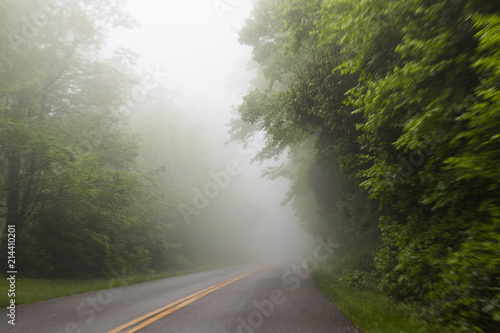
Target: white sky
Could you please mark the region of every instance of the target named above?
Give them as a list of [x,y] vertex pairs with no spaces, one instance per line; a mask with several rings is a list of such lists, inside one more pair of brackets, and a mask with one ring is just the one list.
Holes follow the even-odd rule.
[[[238,70],[237,65],[241,65],[241,59],[250,59],[250,49],[242,46],[238,43],[236,29],[242,26],[244,20],[249,14],[251,6],[251,0],[181,0],[175,1],[129,0],[128,10],[132,17],[140,23],[140,29],[127,30],[113,36],[113,40],[117,40],[119,44],[134,50],[140,50],[142,66],[159,67],[170,74],[169,83],[179,88],[184,98],[212,97],[216,100],[221,100],[221,94],[227,94],[228,77],[233,72]],[[238,4],[233,6],[228,3]]]

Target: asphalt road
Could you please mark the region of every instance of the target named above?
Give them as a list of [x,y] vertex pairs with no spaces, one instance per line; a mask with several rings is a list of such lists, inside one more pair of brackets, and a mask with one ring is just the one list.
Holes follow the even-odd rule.
[[289,262],[278,264],[252,263],[181,276],[123,287],[126,276],[118,277],[110,282],[110,289],[21,306],[17,307],[16,326],[9,325],[6,308],[0,310],[0,332],[63,333],[185,332],[189,333],[204,332],[230,332],[238,333],[261,332],[318,332],[347,333],[360,332],[330,301],[317,287],[309,276],[307,270],[299,264]]

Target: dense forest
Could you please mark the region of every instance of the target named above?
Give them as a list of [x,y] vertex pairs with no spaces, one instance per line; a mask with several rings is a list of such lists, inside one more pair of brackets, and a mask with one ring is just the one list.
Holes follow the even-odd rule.
[[259,75],[238,109],[230,130],[234,141],[249,142],[255,134],[266,133],[266,146],[255,159],[259,161],[276,158],[287,152],[289,159],[281,166],[267,169],[264,174],[270,178],[285,177],[293,183],[286,201],[293,205],[305,229],[321,237],[332,236],[340,246],[329,262],[333,274],[357,287],[378,289],[414,309],[416,317],[445,326],[452,332],[497,332],[500,319],[500,86],[500,5],[499,1],[457,0],[366,0],[270,0],[257,2],[252,15],[240,33],[240,42],[251,47]]
[[[185,117],[185,111],[178,108],[172,101],[173,92],[164,87],[162,73],[136,74],[137,55],[125,49],[110,50],[105,43],[110,29],[118,27],[132,28],[136,24],[122,9],[124,1],[65,1],[63,5],[56,1],[5,1],[0,1],[0,224],[4,229],[2,241],[5,249],[7,225],[15,226],[17,242],[16,257],[22,277],[69,278],[107,277],[118,271],[122,274],[150,273],[201,265],[207,266],[231,262],[244,256],[245,247],[263,212],[243,193],[238,193],[224,176],[227,162],[233,157],[225,156],[216,161],[208,154],[203,131]],[[208,200],[205,194],[196,195],[195,189],[203,190],[204,184],[212,184],[215,180],[222,184],[216,199],[210,196],[210,205],[195,200]],[[236,211],[241,215],[237,228],[232,221]],[[3,250],[0,255],[3,259],[7,254]]]

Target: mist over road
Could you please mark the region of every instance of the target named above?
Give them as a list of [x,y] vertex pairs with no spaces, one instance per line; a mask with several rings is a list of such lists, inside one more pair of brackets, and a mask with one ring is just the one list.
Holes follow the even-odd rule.
[[[149,332],[233,332],[237,333],[260,332],[360,332],[330,301],[317,287],[300,260],[269,263],[256,262],[128,286],[120,288],[120,279],[111,282],[112,289],[19,306],[16,327],[12,328],[2,324],[1,332],[88,333]],[[6,318],[6,309],[0,309],[1,318]]]

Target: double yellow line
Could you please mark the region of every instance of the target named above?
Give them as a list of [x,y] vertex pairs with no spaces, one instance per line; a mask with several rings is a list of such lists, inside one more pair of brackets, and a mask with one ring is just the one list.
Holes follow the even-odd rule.
[[[251,271],[225,281],[190,295],[140,317],[135,319],[134,320],[106,333],[132,333],[137,331],[167,315],[211,293],[223,287],[240,279],[256,272],[271,265],[263,265]],[[126,332],[122,332],[129,328]]]

